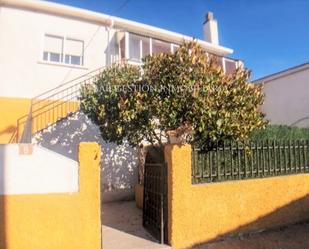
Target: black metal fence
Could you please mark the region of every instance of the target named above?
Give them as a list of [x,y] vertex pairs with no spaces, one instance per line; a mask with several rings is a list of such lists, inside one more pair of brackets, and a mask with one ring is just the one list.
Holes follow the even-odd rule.
[[196,148],[193,149],[192,156],[192,183],[206,183],[257,178],[303,173],[309,173],[309,140],[277,141],[272,141],[251,141],[246,143],[236,142],[226,142],[216,146],[213,150],[206,152],[201,151]]

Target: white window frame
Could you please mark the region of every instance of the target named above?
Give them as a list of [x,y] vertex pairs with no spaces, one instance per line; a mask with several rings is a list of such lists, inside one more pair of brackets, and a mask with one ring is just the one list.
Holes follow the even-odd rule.
[[225,57],[222,57],[222,64],[223,72],[226,73],[226,67],[225,63],[226,61]]
[[[41,55],[42,60],[47,62],[54,63],[61,63],[63,61],[64,47],[64,43],[65,38],[64,37],[60,35],[56,35],[48,33],[45,33],[43,37],[43,45]],[[52,52],[45,50],[45,39],[46,37],[62,39],[62,46],[60,56],[60,60],[59,62],[53,61],[50,60],[50,56]],[[44,55],[45,51],[47,54],[47,60],[44,60]]]
[[173,43],[171,43],[171,53],[175,53],[176,52],[175,48],[179,48],[180,46],[180,45]]
[[[63,59],[63,63],[68,64],[66,65],[79,66],[84,66],[84,51],[85,49],[84,42],[83,40],[70,37],[65,37],[64,44]],[[80,56],[79,54],[80,60],[80,64],[78,64],[66,63],[65,60],[66,55],[70,56],[69,60],[71,63],[72,58],[70,57],[74,56],[78,56],[79,55],[75,55],[67,54],[66,51],[66,46],[67,40],[75,41],[83,43],[82,44],[82,52]]]
[[[125,60],[129,61],[130,63],[137,64],[141,64],[142,62],[142,58],[144,57],[143,52],[143,41],[141,38],[139,41],[140,45],[139,46],[140,52],[140,56],[139,61],[133,60],[135,59],[130,58],[130,35],[135,35],[143,37],[147,39],[149,39],[149,55],[153,56],[153,37],[149,37],[133,33],[127,31],[126,33],[125,31]],[[175,52],[175,48],[179,48],[180,47],[179,45],[168,41],[157,39],[158,40],[170,44],[170,51],[171,53]],[[122,52],[120,51],[119,51],[120,53]]]
[[[85,50],[85,43],[83,39],[78,38],[70,36],[62,35],[57,35],[50,33],[44,33],[42,37],[42,43],[40,56],[40,60],[44,63],[60,65],[68,66],[73,67],[77,67],[84,68],[85,66],[85,58],[84,54]],[[59,62],[53,61],[50,60],[50,52],[49,52],[45,50],[45,37],[52,37],[59,38],[63,39],[62,49],[62,53],[60,55],[60,60]],[[71,40],[81,42],[83,43],[82,52],[80,56],[80,64],[72,64],[71,61],[71,54],[67,54],[66,50],[66,46],[67,40]],[[66,54],[70,56],[69,63],[65,63],[65,58]],[[48,57],[46,61],[44,58],[44,52],[48,52]],[[72,55],[75,56],[79,56],[77,55]]]
[[143,39],[139,39],[139,57],[137,60],[130,57],[130,35],[134,35],[138,36],[142,38],[149,39],[149,54],[152,55],[152,40],[150,37],[144,36],[134,33],[126,32],[125,35],[125,58],[126,60],[134,63],[135,64],[141,64],[144,57],[143,50]]

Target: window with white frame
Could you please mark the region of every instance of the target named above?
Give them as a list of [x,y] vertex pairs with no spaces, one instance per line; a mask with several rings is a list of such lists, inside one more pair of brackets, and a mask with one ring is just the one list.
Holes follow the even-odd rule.
[[44,46],[43,59],[44,61],[57,62],[62,62],[63,58],[63,45],[64,41],[63,37],[56,36],[50,35],[45,35],[44,40]]
[[139,36],[132,34],[130,34],[129,37],[129,58],[132,60],[140,61],[142,57],[141,52],[141,40]]
[[228,74],[230,74],[236,71],[237,69],[237,61],[226,58],[224,59],[225,65],[225,72]]
[[144,57],[150,54],[150,38],[141,36],[134,34],[129,33],[129,59],[132,60],[140,62]]
[[76,65],[83,65],[84,44],[83,41],[67,38],[65,41],[65,58],[64,62],[67,64]]
[[152,54],[165,53],[171,53],[171,43],[170,43],[163,41],[155,39],[152,39]]
[[160,53],[173,53],[179,48],[179,44],[171,43],[166,41],[160,40],[153,38],[139,35],[132,33],[126,32],[125,36],[120,39],[119,44],[119,53],[121,59],[128,59],[129,61],[136,62],[140,63],[144,57],[148,55],[152,55]]
[[73,65],[77,65],[82,66],[84,63],[84,41],[53,35],[45,35],[44,39],[44,43],[43,60],[51,62],[62,63]]

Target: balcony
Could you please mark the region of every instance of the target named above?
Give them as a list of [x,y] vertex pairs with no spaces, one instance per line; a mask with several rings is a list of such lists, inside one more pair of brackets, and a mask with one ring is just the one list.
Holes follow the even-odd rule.
[[[140,35],[128,32],[118,32],[119,57],[121,62],[126,62],[130,64],[141,65],[142,63],[142,58],[148,55],[152,55],[164,52],[167,53],[174,53],[180,45],[175,43],[174,43]],[[214,57],[217,62],[219,66],[221,66],[226,73],[229,74],[235,71],[238,67],[242,67],[243,65],[242,61],[229,58],[225,57],[221,57],[213,54],[208,53],[210,57]]]

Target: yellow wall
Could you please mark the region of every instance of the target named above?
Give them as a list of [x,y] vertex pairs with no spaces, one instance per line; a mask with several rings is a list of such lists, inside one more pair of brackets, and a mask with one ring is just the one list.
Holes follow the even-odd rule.
[[29,113],[30,105],[30,99],[20,98],[16,98],[0,97],[0,144],[5,144],[9,143],[11,138],[15,132],[17,124],[17,120],[23,116],[28,114]]
[[182,146],[174,145],[165,146],[165,159],[168,164],[168,219],[169,241],[172,246],[176,248],[184,248],[204,242],[212,240],[224,235],[231,233],[245,232],[284,225],[307,219],[309,218],[309,174],[305,174],[259,179],[196,185],[191,185],[191,146],[187,145]]
[[101,248],[101,231],[100,208],[100,147],[95,143],[81,143],[79,146],[79,193],[54,194],[16,195],[4,196],[0,196],[0,249],[19,249],[23,248],[40,249],[97,249]]
[[[16,138],[17,126],[17,120],[22,118],[20,124],[18,131],[18,136],[20,140],[30,109],[31,99],[19,98],[0,97],[0,144],[5,144],[15,142],[17,142]],[[33,111],[32,132],[35,133],[45,128],[49,125],[54,123],[58,120],[67,116],[69,112],[76,112],[79,108],[79,103],[76,101],[70,101],[66,102],[57,100],[44,100],[33,107]]]

